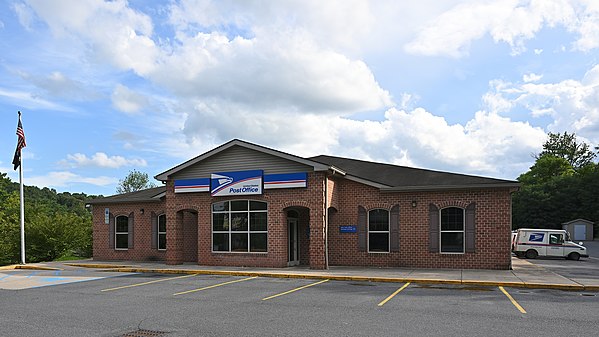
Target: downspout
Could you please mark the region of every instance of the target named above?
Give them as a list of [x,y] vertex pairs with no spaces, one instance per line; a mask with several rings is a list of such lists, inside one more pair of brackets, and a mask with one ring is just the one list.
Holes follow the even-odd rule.
[[[510,199],[510,203],[509,222],[510,226],[509,230],[510,240],[510,255],[511,257],[512,245],[511,235],[513,228],[513,194],[517,192],[520,189],[518,188],[514,191],[510,191],[509,193]],[[509,270],[513,270],[512,260],[510,257]]]
[[328,172],[326,172],[325,175],[324,199],[325,207],[325,219],[324,223],[325,227],[325,269],[329,269],[328,245],[328,218],[329,220],[328,214],[329,210],[328,203]]

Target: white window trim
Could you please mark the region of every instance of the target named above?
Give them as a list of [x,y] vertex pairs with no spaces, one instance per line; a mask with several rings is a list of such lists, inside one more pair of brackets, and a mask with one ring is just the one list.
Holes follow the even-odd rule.
[[165,237],[165,243],[166,241],[166,227],[165,228],[165,231],[163,232],[160,231],[160,217],[163,216],[165,217],[165,226],[166,226],[166,212],[157,216],[157,228],[156,230],[157,234],[156,242],[156,246],[159,251],[165,251],[167,250],[165,246],[165,248],[160,248],[160,236],[162,233]]
[[[244,199],[238,199],[234,200],[228,200],[211,203],[211,253],[236,254],[268,254],[268,210],[269,206],[268,202],[260,200]],[[232,231],[230,222],[231,220],[231,213],[240,213],[243,212],[247,212],[248,216],[248,231]],[[267,213],[267,231],[251,231],[249,221],[250,213]],[[251,234],[266,234],[267,248],[265,252],[254,252],[250,251],[251,245]],[[247,251],[232,251],[231,246],[232,234],[243,234],[247,234],[248,240],[248,244]],[[213,214],[229,214],[229,227],[228,231],[213,231],[214,226],[213,225],[214,219]],[[214,251],[214,233],[228,234],[228,243],[229,251]],[[246,201],[248,204],[248,211],[231,211],[230,203],[236,201]],[[213,205],[222,202],[229,202],[229,211],[213,211]],[[260,202],[266,204],[266,210],[250,210],[250,201]]]
[[[386,254],[390,253],[390,236],[391,238],[390,231],[390,210],[389,210],[382,208],[375,208],[367,211],[367,224],[366,222],[367,230],[367,249],[368,253],[377,254]],[[370,231],[370,211],[381,210],[387,211],[388,215],[388,230],[386,231]],[[386,233],[388,238],[388,246],[387,244],[388,250],[386,251],[370,251],[370,233]]]
[[[114,241],[114,249],[117,250],[128,250],[128,246],[129,224],[129,217],[125,215],[117,215],[116,217],[115,215],[114,226],[114,236],[115,234]],[[117,219],[120,217],[125,217],[127,220],[127,232],[118,232],[117,229]],[[118,248],[117,245],[117,236],[119,235],[126,235],[127,237],[127,247],[125,248]]]
[[[461,255],[465,254],[465,225],[466,217],[465,212],[465,208],[454,206],[448,206],[450,207],[445,207],[439,210],[439,254],[457,255]],[[442,210],[449,208],[454,208],[461,209],[463,213],[463,230],[442,230],[442,221],[441,214]],[[462,233],[462,252],[442,252],[442,233]]]

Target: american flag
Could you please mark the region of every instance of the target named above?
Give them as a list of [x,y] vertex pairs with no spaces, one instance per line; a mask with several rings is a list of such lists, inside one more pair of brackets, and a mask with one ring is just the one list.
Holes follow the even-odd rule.
[[14,167],[14,171],[15,170],[21,165],[21,149],[25,147],[26,147],[26,141],[24,131],[22,125],[21,118],[21,114],[19,111],[19,117],[18,124],[16,132],[18,139],[14,157],[12,163]]

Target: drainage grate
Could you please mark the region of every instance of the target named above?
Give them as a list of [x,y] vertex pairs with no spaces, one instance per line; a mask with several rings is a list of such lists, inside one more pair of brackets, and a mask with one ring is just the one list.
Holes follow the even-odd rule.
[[581,296],[587,296],[592,297],[596,296],[596,294],[586,293],[581,293]]
[[123,334],[119,337],[159,337],[163,336],[168,332],[149,330],[144,329],[140,329],[135,331]]

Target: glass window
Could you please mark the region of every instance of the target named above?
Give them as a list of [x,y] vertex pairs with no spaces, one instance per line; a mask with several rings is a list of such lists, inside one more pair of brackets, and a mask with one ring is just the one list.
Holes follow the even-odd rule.
[[115,249],[128,249],[128,227],[129,221],[127,216],[117,216],[115,220]]
[[250,230],[253,231],[266,231],[267,229],[267,214],[264,212],[254,212],[250,213],[250,223],[251,225]]
[[563,235],[561,234],[550,234],[549,239],[550,242],[548,243],[558,245],[563,244]]
[[245,200],[235,200],[216,203],[212,204],[212,220],[213,252],[267,252],[267,219],[268,215],[266,202]]
[[213,251],[229,251],[229,234],[227,233],[213,233]]
[[440,241],[441,253],[464,253],[464,209],[455,207],[443,208],[440,213]]
[[389,252],[389,211],[382,209],[375,209],[368,212],[368,252]]
[[161,250],[166,250],[166,214],[163,214],[158,216],[158,229],[157,233],[158,237],[158,249]]
[[231,230],[234,231],[247,231],[248,229],[248,214],[249,213],[246,212],[242,213],[231,213]]

